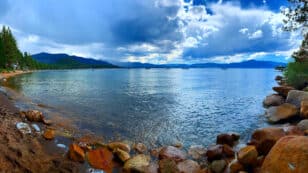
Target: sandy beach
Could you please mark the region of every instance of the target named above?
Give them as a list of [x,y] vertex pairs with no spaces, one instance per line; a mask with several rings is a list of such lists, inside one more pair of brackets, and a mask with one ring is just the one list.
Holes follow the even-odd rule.
[[25,73],[30,73],[34,72],[31,70],[27,71],[19,70],[15,70],[17,71],[8,72],[4,72],[0,73],[0,79],[4,78],[5,79],[16,76],[16,75],[27,74]]

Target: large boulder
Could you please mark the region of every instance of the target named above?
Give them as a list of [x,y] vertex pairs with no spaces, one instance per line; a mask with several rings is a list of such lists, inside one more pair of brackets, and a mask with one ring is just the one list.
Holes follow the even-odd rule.
[[270,152],[266,157],[263,163],[261,172],[264,173],[304,173],[308,171],[308,137],[302,136],[288,136],[281,138],[274,146]]
[[133,157],[127,161],[125,163],[123,168],[124,170],[124,172],[145,172],[145,171],[150,164],[150,157],[143,154],[140,154]]
[[263,104],[263,106],[267,108],[267,107],[274,106],[278,106],[284,103],[285,101],[285,99],[281,96],[277,94],[273,94],[268,96],[264,99]]
[[301,104],[302,101],[304,100],[308,100],[308,92],[297,90],[291,90],[288,94],[286,100],[286,102],[294,105],[299,108],[300,108]]
[[294,90],[294,88],[290,86],[278,86],[271,88],[278,93],[280,95],[284,97],[288,97],[287,96],[289,92],[289,91]]
[[259,154],[262,155],[267,155],[270,150],[279,139],[287,135],[304,135],[303,133],[298,127],[294,126],[288,126],[286,127],[270,127],[266,128],[258,129],[252,134],[251,141],[248,143],[251,145],[255,145]]
[[170,159],[176,161],[176,162],[180,162],[186,159],[186,154],[181,150],[175,147],[171,146],[167,146],[167,147],[162,148],[159,153],[159,159]]
[[304,119],[306,120],[302,120],[297,124],[297,128],[298,127],[303,131],[304,131],[308,130],[308,119]]
[[300,115],[301,117],[305,119],[308,119],[308,100],[304,100],[301,102]]
[[239,162],[244,165],[247,166],[256,164],[257,159],[258,155],[258,153],[256,147],[252,145],[249,145],[245,147],[240,149],[238,153],[238,157],[237,157]]
[[294,117],[298,115],[298,111],[297,107],[293,105],[288,103],[285,103],[279,106],[273,106],[268,109],[267,110],[265,116],[271,124],[272,123],[276,123],[282,120],[285,120]]

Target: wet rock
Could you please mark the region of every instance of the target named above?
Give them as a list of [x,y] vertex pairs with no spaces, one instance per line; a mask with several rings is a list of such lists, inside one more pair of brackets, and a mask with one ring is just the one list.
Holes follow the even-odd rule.
[[68,154],[70,159],[77,162],[84,162],[85,158],[85,154],[84,150],[83,150],[76,144],[71,144],[69,147],[69,152]]
[[224,144],[223,147],[223,153],[227,158],[234,157],[235,153],[233,149],[228,145]]
[[125,151],[118,148],[116,148],[113,152],[117,155],[119,159],[123,162],[128,161],[126,160],[130,159],[130,157],[129,153],[128,153]]
[[306,120],[302,120],[297,124],[297,128],[298,126],[300,130],[301,129],[303,131],[308,130],[308,119],[304,119]]
[[109,149],[110,148],[112,150],[116,149],[117,148],[118,148],[127,152],[130,152],[131,149],[129,145],[125,143],[121,142],[112,142],[107,145]]
[[272,95],[267,96],[263,102],[263,106],[267,108],[268,107],[274,106],[278,106],[284,103],[285,101],[285,99],[281,96],[276,94],[272,94]]
[[31,125],[36,132],[40,132],[41,131],[39,126],[36,124],[31,124]]
[[177,162],[179,162],[185,160],[186,156],[186,154],[184,152],[177,148],[172,146],[166,146],[168,147],[164,147],[160,150],[159,155],[159,159],[171,159]]
[[27,120],[34,122],[42,122],[44,118],[43,115],[43,113],[37,110],[30,110],[28,111],[22,113],[22,114],[24,113],[26,118],[27,118]]
[[161,159],[163,160],[159,160],[159,172],[162,173],[180,173],[180,172],[177,167],[177,165],[175,161],[170,159]]
[[237,140],[239,139],[239,135],[235,134],[221,134],[217,136],[216,143],[219,144],[224,144],[228,145],[232,147]]
[[257,159],[258,155],[258,153],[256,147],[252,145],[249,145],[241,149],[240,150],[238,153],[238,160],[241,164],[246,165],[252,165],[256,164]]
[[229,166],[229,172],[232,173],[237,173],[241,171],[244,171],[245,169],[243,165],[237,160],[235,160],[231,162]]
[[107,172],[112,170],[113,166],[112,159],[113,161],[113,155],[111,151],[110,151],[106,148],[98,148],[100,149],[90,150],[87,154],[87,158],[88,162],[93,168],[97,169],[101,169],[106,171]]
[[16,128],[23,134],[31,134],[31,129],[29,125],[29,124],[21,122],[17,122],[19,123],[16,123]]
[[215,146],[210,146],[207,150],[206,155],[208,160],[211,161],[216,160],[220,160],[223,156],[223,149],[224,149],[223,145],[213,145]]
[[222,173],[226,167],[227,166],[227,162],[224,160],[215,160],[211,163],[210,168],[214,173]]
[[280,95],[284,97],[288,97],[287,96],[289,92],[289,91],[294,90],[294,88],[289,86],[278,86],[271,88],[278,93]]
[[308,100],[305,100],[301,102],[300,114],[301,118],[306,119],[308,119]]
[[298,108],[300,108],[301,104],[302,101],[307,100],[308,100],[308,92],[297,90],[293,90],[289,92],[286,100],[286,103],[289,103],[294,105]]
[[267,155],[267,154],[277,141],[281,138],[287,135],[303,135],[303,133],[298,127],[294,126],[289,126],[285,127],[273,127],[258,129],[252,134],[251,141],[248,143],[256,146],[257,150],[260,155]]
[[266,173],[302,173],[307,172],[308,168],[308,137],[302,136],[287,136],[282,138],[281,138],[275,145],[270,152],[266,157],[262,166],[261,172]]
[[126,161],[123,168],[125,172],[138,172],[142,173],[145,172],[146,168],[149,166],[150,162],[150,157],[143,154],[139,154]]
[[203,146],[199,145],[194,145],[196,146],[191,146],[188,151],[188,153],[193,159],[197,159],[197,160],[204,156],[205,155],[207,150]]
[[274,123],[294,117],[298,115],[298,111],[297,107],[291,104],[285,103],[279,106],[275,106],[271,107],[267,110],[265,115],[268,120],[270,123]]
[[176,142],[172,145],[177,148],[182,148],[183,147],[183,143],[182,143],[179,141]]
[[192,160],[184,160],[186,161],[179,162],[177,165],[177,169],[178,169],[180,173],[200,173],[198,172],[202,169],[200,169],[200,165],[196,162]]
[[55,131],[52,129],[46,129],[44,133],[43,132],[43,137],[48,140],[51,140],[55,138]]
[[133,146],[133,147],[137,152],[141,154],[142,153],[146,152],[147,151],[147,147],[142,143],[138,143]]

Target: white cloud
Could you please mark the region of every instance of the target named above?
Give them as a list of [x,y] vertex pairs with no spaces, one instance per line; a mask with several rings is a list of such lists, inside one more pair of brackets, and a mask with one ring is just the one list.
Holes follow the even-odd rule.
[[251,39],[258,39],[262,37],[263,35],[263,34],[262,30],[257,30],[257,31],[251,34],[248,38]]

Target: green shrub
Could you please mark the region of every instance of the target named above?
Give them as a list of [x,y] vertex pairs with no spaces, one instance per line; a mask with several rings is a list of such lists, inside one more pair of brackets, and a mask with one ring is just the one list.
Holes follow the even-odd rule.
[[285,76],[288,84],[298,89],[301,89],[308,85],[308,62],[292,62],[290,63],[289,63],[284,73]]

